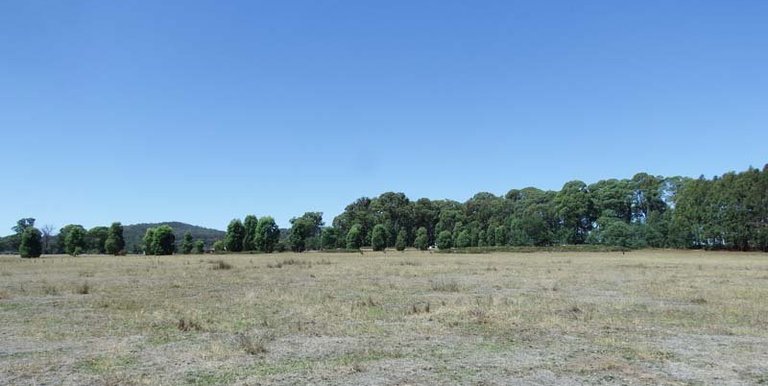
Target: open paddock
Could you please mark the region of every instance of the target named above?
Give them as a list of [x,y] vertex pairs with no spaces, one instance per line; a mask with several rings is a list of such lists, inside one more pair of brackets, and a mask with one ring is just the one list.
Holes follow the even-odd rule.
[[768,254],[662,250],[619,253],[432,254],[418,251],[356,254],[312,253],[295,254],[47,257],[37,259],[0,256],[0,380],[5,384],[392,384],[768,384]]

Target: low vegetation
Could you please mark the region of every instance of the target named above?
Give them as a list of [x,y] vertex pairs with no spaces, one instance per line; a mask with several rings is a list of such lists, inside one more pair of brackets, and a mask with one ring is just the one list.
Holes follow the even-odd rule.
[[[301,384],[559,384],[760,384],[768,371],[768,257],[763,254],[687,251],[579,252],[448,254],[408,251],[401,253],[367,252],[363,254],[282,254],[230,254],[202,259],[198,256],[46,257],[39,259],[0,258],[0,323],[4,331],[0,350],[0,379],[9,384]],[[219,265],[236,267],[217,274]]]

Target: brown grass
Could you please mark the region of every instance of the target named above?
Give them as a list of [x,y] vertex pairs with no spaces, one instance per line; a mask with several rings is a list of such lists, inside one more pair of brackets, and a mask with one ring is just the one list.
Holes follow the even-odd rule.
[[9,384],[297,384],[524,384],[593,383],[662,384],[759,384],[768,378],[768,254],[660,251],[617,253],[433,254],[409,250],[402,255],[327,253],[213,256],[210,261],[193,256],[122,256],[46,257],[34,260],[2,256],[0,287],[0,379]]

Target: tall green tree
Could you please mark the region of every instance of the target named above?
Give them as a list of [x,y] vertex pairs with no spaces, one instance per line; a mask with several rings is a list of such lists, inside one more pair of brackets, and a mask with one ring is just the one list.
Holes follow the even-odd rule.
[[358,226],[356,232],[358,238],[359,236],[361,246],[365,241],[370,239],[370,232],[375,224],[375,218],[372,207],[372,199],[365,197],[361,197],[346,207],[343,213],[333,219],[333,227],[339,229],[339,234],[344,236],[345,240],[354,225]]
[[205,244],[203,240],[198,239],[194,241],[193,246],[193,253],[198,254],[203,254],[205,251]]
[[188,254],[192,253],[194,246],[194,240],[190,232],[188,231],[184,233],[180,247],[181,253],[184,254]]
[[255,239],[256,239],[257,228],[259,220],[256,216],[252,215],[247,215],[243,222],[244,229],[243,244],[242,250],[247,251],[253,251],[258,250]]
[[63,239],[64,252],[72,256],[77,256],[84,252],[86,248],[86,240],[87,232],[81,225],[71,224],[62,228],[59,233],[59,239]]
[[434,244],[436,236],[435,229],[439,216],[439,208],[432,201],[427,198],[421,198],[413,203],[414,222],[413,229],[424,228],[427,233],[426,236],[427,237],[425,250],[430,245]]
[[323,229],[321,236],[321,245],[324,250],[330,250],[338,248],[340,240],[339,234],[339,230],[333,227],[329,227]]
[[291,249],[295,252],[303,252],[306,248],[308,238],[313,237],[319,237],[323,223],[321,212],[307,212],[300,217],[291,219],[290,222],[292,226],[290,231],[289,238]]
[[21,237],[23,233],[27,228],[34,227],[35,222],[35,218],[23,218],[18,220],[16,224],[12,229],[14,231],[14,235],[8,237],[7,240],[8,246],[13,250],[19,250]]
[[142,240],[144,248],[144,253],[147,255],[156,255],[157,247],[157,240],[155,234],[156,228],[150,227],[145,232],[145,234]]
[[414,211],[411,203],[404,193],[386,192],[381,195],[372,201],[371,206],[375,223],[383,225],[386,232],[386,246],[393,246],[396,241],[396,235],[402,229],[410,229],[414,223]]
[[414,246],[420,250],[424,251],[428,249],[429,245],[428,232],[425,227],[419,227],[416,232],[416,237],[414,241]]
[[363,235],[362,232],[362,227],[358,224],[353,224],[349,230],[346,236],[346,248],[352,250],[360,249],[362,246],[362,239]]
[[608,180],[602,180],[589,186],[588,189],[593,200],[594,208],[597,215],[602,216],[604,212],[611,211],[611,215],[618,218],[627,223],[631,222],[633,218],[633,208],[638,201],[646,202],[642,194],[636,192],[631,181],[625,180],[610,179]]
[[105,243],[109,235],[109,228],[102,226],[97,226],[88,230],[86,234],[86,248],[89,253],[102,254],[106,253],[105,247]]
[[238,219],[233,219],[228,225],[226,234],[225,239],[226,249],[231,252],[238,252],[242,251],[243,246],[243,242],[245,235],[245,229],[242,222]]
[[42,236],[41,232],[32,226],[29,226],[24,228],[21,234],[20,241],[19,252],[22,258],[38,258],[42,253]]
[[471,239],[470,232],[467,230],[462,230],[459,234],[456,239],[456,247],[459,248],[467,248],[471,246]]
[[508,228],[502,225],[500,225],[495,228],[494,233],[495,233],[494,237],[496,246],[504,246],[508,245]]
[[382,251],[386,249],[387,243],[387,231],[384,225],[378,224],[373,228],[371,241],[373,250],[376,251]]
[[161,225],[154,228],[148,228],[143,239],[144,246],[144,250],[147,255],[172,255],[176,249],[174,230],[168,225]]
[[12,229],[15,233],[21,235],[27,228],[31,228],[34,227],[35,222],[35,218],[22,218],[17,221],[17,223]]
[[438,234],[437,243],[437,247],[440,249],[449,249],[453,246],[453,242],[451,232],[447,230],[443,230]]
[[407,245],[407,234],[405,229],[402,229],[398,232],[396,240],[395,245],[396,250],[400,251],[404,251],[406,249]]
[[254,246],[256,250],[266,253],[272,253],[275,249],[280,237],[280,230],[273,218],[269,216],[263,216],[258,222],[254,232],[255,237],[254,240]]
[[115,222],[111,224],[109,229],[108,236],[105,242],[105,250],[107,254],[115,255],[124,254],[125,252],[125,242],[123,234],[123,225],[119,222]]
[[587,186],[583,181],[568,181],[557,194],[555,198],[556,210],[563,227],[563,241],[572,244],[581,244],[585,242],[594,221],[594,209],[592,200]]
[[522,246],[533,245],[532,241],[530,237],[526,231],[523,226],[522,220],[517,217],[513,217],[510,223],[509,240],[510,245],[515,246]]
[[663,212],[666,208],[666,204],[662,198],[664,178],[660,176],[653,176],[642,172],[634,175],[631,181],[631,185],[633,189],[632,211],[633,213],[632,222],[645,223],[652,212]]
[[212,245],[213,251],[216,253],[221,253],[226,251],[226,243],[222,240],[216,240]]
[[175,242],[175,235],[173,230],[170,226],[166,225],[160,225],[155,229],[154,233],[155,243],[155,255],[172,255],[175,251],[176,247]]

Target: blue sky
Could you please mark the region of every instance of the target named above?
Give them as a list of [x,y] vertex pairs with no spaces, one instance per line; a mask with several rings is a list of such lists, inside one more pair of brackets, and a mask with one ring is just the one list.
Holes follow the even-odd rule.
[[579,179],[589,183],[606,178],[627,178],[640,171],[663,175],[709,176],[768,163],[768,2],[764,1],[338,1],[17,1],[0,2],[0,127],[5,165],[0,193],[0,223],[12,227],[19,217],[36,217],[39,225],[131,223],[176,220],[221,229],[234,217],[273,215],[281,226],[306,211],[323,211],[327,223],[355,198],[399,190],[411,197],[447,198],[464,201],[480,190],[499,194],[528,185],[557,190],[568,180]]

